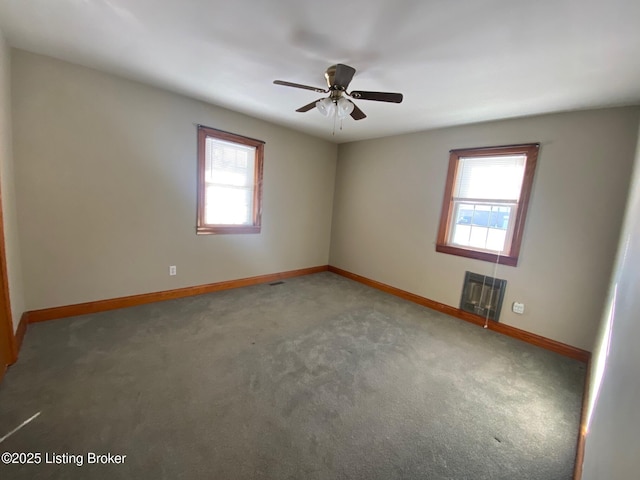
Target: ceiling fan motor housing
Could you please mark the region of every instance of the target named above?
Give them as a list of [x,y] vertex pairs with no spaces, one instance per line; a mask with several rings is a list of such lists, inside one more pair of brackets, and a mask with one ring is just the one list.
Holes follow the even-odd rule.
[[337,65],[333,65],[329,67],[328,67],[324,75],[327,82],[327,84],[330,90],[332,90],[336,89],[335,80],[335,76]]
[[336,90],[345,91],[352,79],[356,71],[354,68],[347,65],[339,64],[328,67],[325,73],[325,77],[328,86],[331,91]]

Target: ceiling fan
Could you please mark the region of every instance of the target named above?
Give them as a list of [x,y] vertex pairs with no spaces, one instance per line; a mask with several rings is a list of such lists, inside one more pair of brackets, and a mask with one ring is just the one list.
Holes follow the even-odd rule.
[[342,119],[349,115],[355,120],[360,120],[366,118],[364,112],[344,95],[356,99],[369,100],[396,103],[401,103],[404,96],[400,93],[365,91],[355,91],[347,92],[347,88],[356,71],[353,67],[342,64],[337,64],[329,67],[324,74],[329,89],[325,89],[276,79],[273,84],[310,90],[320,93],[329,93],[329,97],[323,97],[296,110],[298,112],[306,112],[316,107],[325,116],[336,116]]

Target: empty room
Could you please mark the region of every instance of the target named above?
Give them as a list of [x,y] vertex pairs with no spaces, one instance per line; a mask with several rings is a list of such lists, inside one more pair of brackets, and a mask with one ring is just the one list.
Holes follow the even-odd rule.
[[628,0],[488,1],[248,1],[0,0],[0,479],[234,479],[625,480],[637,477],[640,385],[640,322],[640,29],[640,2]]

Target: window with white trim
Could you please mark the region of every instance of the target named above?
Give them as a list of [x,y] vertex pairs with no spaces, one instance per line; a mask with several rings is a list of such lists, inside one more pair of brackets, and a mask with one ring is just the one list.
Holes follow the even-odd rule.
[[529,198],[531,190],[539,146],[534,144],[458,150],[451,151],[447,180],[436,247],[436,251],[516,266],[518,260]]
[[198,185],[197,234],[243,233],[259,233],[261,228],[261,197],[264,142],[246,137],[206,127],[198,126]]

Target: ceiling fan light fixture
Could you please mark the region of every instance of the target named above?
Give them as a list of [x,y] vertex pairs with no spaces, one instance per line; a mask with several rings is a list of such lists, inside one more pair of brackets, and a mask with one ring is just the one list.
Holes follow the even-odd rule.
[[331,98],[327,97],[316,102],[316,106],[319,112],[326,117],[333,116],[336,110],[336,107],[333,102]]
[[347,117],[351,114],[354,109],[354,104],[346,98],[342,97],[337,101],[337,112],[339,119],[343,119]]
[[274,84],[308,90],[320,93],[329,93],[329,97],[315,101],[296,109],[296,112],[307,112],[315,107],[319,110],[322,115],[334,119],[334,127],[338,118],[342,126],[342,120],[350,116],[355,120],[361,120],[367,117],[363,111],[349,99],[344,97],[345,95],[354,99],[393,103],[401,103],[404,96],[400,93],[369,91],[357,91],[346,92],[356,71],[353,67],[341,63],[328,67],[325,73],[328,89],[324,89],[306,85],[280,80],[274,80]]

